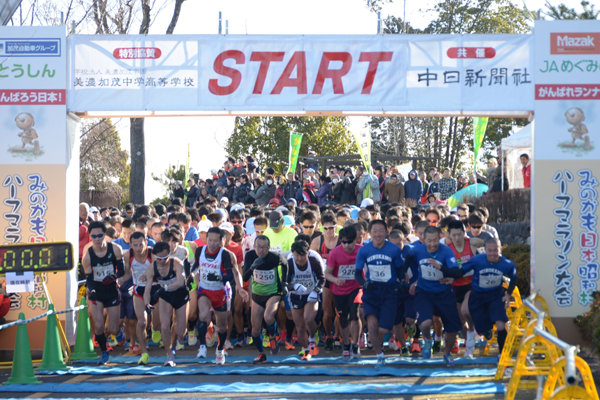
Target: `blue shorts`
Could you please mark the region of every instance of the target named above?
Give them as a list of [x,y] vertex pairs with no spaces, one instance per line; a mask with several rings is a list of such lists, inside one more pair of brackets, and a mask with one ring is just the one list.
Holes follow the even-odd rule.
[[394,325],[397,325],[404,321],[407,318],[416,319],[416,312],[414,306],[414,300],[415,296],[413,296],[407,293],[403,293],[399,292],[395,318]]
[[508,319],[502,298],[505,294],[505,289],[501,287],[491,291],[472,291],[469,300],[469,312],[473,321],[476,330],[479,334],[483,334],[492,329],[495,322],[500,321],[507,322]]
[[127,318],[131,320],[137,320],[137,315],[136,315],[132,296],[126,295],[128,296],[124,296],[121,298],[120,309],[120,318],[122,319],[126,317]]
[[434,314],[439,315],[443,323],[445,332],[449,333],[453,333],[461,331],[462,327],[456,303],[456,297],[451,287],[441,292],[432,292],[423,290],[417,287],[415,297],[415,307],[418,314],[419,323],[432,319]]
[[369,291],[364,290],[362,299],[365,318],[370,315],[374,315],[378,320],[380,328],[390,330],[393,328],[395,319],[398,299],[398,287],[394,284],[390,285],[386,284],[381,284],[375,283],[373,289]]

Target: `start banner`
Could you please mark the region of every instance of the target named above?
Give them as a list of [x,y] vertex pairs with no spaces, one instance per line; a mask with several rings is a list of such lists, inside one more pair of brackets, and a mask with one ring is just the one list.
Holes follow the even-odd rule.
[[235,35],[113,35],[74,35],[69,38],[70,64],[67,104],[70,111],[78,112],[93,111],[249,111],[398,112],[408,111],[423,112],[463,111],[478,112],[528,111],[533,109],[533,35],[409,35],[301,36]]

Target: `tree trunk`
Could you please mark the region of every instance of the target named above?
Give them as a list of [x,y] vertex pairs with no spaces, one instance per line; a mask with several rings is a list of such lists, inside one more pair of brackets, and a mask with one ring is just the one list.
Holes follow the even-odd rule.
[[145,149],[144,126],[144,118],[130,118],[130,139],[131,161],[129,196],[131,202],[135,204],[145,204],[144,194],[145,184]]

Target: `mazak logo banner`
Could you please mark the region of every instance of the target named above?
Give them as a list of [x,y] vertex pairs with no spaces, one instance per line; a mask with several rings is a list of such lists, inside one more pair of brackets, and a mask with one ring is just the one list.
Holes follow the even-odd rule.
[[568,33],[551,33],[551,54],[565,55],[566,54],[600,54],[600,33],[596,32],[592,33],[575,33],[572,32]]

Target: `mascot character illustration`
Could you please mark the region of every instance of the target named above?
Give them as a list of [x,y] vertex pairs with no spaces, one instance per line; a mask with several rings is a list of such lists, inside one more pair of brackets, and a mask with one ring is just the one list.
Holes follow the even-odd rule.
[[17,115],[15,119],[17,127],[22,130],[18,135],[22,141],[22,147],[13,147],[11,150],[14,152],[23,152],[27,151],[26,146],[28,145],[32,145],[34,149],[34,154],[40,154],[40,144],[38,140],[38,136],[36,130],[32,128],[35,124],[35,120],[32,114],[24,112]]
[[584,150],[591,150],[590,140],[587,127],[583,122],[585,119],[584,111],[579,108],[573,107],[566,111],[565,116],[568,123],[573,126],[567,130],[571,133],[572,138],[572,142],[567,142],[561,143],[562,147],[576,147],[576,140],[582,140],[584,143]]

